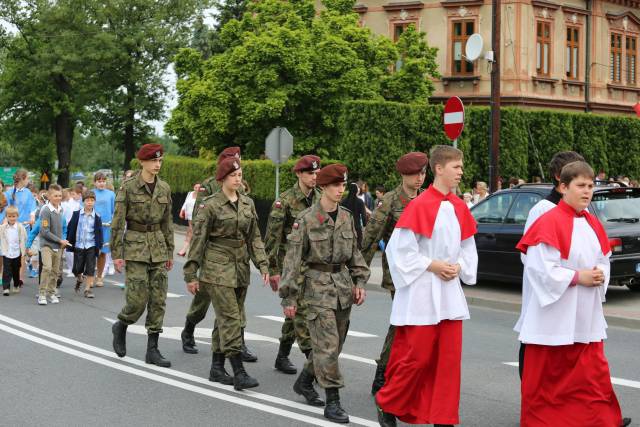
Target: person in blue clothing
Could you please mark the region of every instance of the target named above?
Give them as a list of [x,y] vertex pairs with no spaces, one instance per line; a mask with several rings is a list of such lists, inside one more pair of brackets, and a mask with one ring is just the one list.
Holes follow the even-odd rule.
[[[35,221],[35,213],[37,205],[32,193],[27,187],[29,183],[28,172],[24,169],[20,169],[13,175],[14,185],[10,187],[4,192],[8,206],[15,206],[19,212],[18,222],[22,223],[28,231]],[[24,276],[26,263],[22,263],[20,274],[20,279],[24,282]]]
[[99,255],[97,263],[96,279],[95,283],[96,287],[103,287],[103,274],[110,249],[109,243],[111,230],[110,225],[115,209],[115,193],[106,188],[107,182],[107,178],[105,174],[101,172],[97,172],[94,176],[94,187],[93,191],[95,195],[95,211],[100,217],[102,221],[102,232],[104,244]]

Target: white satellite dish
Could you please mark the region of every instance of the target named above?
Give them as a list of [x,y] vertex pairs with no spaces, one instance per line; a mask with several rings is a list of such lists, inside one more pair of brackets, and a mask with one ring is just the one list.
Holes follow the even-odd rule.
[[474,61],[479,58],[482,53],[483,47],[483,39],[481,35],[477,33],[473,33],[468,39],[465,48],[465,59],[468,61]]

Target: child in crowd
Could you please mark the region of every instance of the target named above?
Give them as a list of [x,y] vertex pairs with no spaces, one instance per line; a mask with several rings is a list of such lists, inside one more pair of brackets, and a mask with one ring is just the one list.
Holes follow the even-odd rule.
[[[7,201],[6,197],[0,188],[0,224],[2,224],[5,220]],[[3,256],[2,251],[0,246],[0,275],[3,271],[2,266],[2,260]],[[0,187],[4,187],[4,185],[0,179]]]
[[24,226],[18,222],[19,212],[15,206],[10,206],[6,208],[6,223],[0,225],[0,245],[3,256],[3,272],[2,277],[3,293],[4,297],[10,295],[10,288],[11,280],[13,280],[14,290],[15,293],[19,292],[23,283],[20,277],[20,270],[23,258],[26,253],[26,231]]
[[93,191],[86,191],[83,195],[84,209],[74,211],[68,226],[68,239],[71,246],[66,250],[73,253],[73,273],[76,278],[76,284],[75,291],[78,292],[82,283],[85,281],[84,298],[95,298],[91,289],[93,285],[97,258],[103,245],[103,232],[101,218],[96,212],[94,208],[96,197]]
[[[82,191],[83,187],[82,183],[77,183],[71,188],[63,190],[63,200],[61,204],[63,211],[63,215],[67,228],[74,212],[81,208]],[[65,252],[63,256],[63,269],[61,272],[61,277],[66,272],[67,277],[75,277],[72,271],[73,267],[73,253]],[[67,196],[65,199],[65,191]]]
[[42,270],[38,301],[38,305],[47,305],[47,295],[51,304],[56,304],[60,302],[56,294],[56,285],[59,273],[61,256],[64,248],[70,244],[63,236],[63,224],[64,220],[62,212],[61,202],[62,198],[62,190],[59,185],[53,184],[49,187],[48,198],[49,202],[41,209],[40,216],[40,230],[39,234],[40,240],[42,263]]
[[95,195],[95,203],[94,208],[96,212],[100,217],[102,221],[102,225],[103,245],[98,257],[95,287],[103,287],[103,278],[105,271],[113,270],[112,262],[110,262],[110,248],[109,244],[112,218],[115,210],[115,194],[113,190],[109,188],[107,177],[103,172],[97,172],[94,176],[94,187],[93,191]]

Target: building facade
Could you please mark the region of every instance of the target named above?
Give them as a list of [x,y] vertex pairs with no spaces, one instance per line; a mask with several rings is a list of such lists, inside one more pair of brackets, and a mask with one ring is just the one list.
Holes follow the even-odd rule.
[[[502,0],[501,58],[501,97],[503,105],[513,105],[625,114],[635,114],[632,107],[640,101],[640,86],[638,82],[638,55],[640,31],[640,0],[555,0]],[[376,33],[397,39],[411,23],[426,33],[429,45],[439,48],[437,59],[442,78],[436,81],[436,88],[432,101],[441,101],[453,95],[460,96],[466,104],[489,104],[491,64],[482,58],[472,63],[464,60],[465,43],[471,34],[478,33],[484,38],[485,50],[491,50],[492,14],[491,0],[431,0],[398,2],[391,0],[362,0],[354,8],[360,17],[361,23]]]

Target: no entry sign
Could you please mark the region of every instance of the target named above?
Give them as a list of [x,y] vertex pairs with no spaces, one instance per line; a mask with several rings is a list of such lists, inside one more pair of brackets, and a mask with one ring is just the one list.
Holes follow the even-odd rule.
[[459,97],[453,97],[449,98],[444,107],[444,131],[448,138],[455,141],[460,135],[464,127],[464,107],[462,102]]

